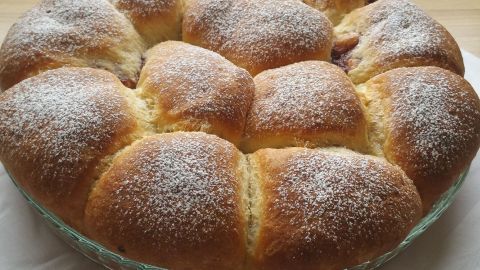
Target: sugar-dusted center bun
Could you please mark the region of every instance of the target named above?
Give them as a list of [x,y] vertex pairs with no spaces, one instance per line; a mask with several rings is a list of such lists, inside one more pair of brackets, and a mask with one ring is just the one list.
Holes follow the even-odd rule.
[[163,132],[174,131],[202,131],[215,134],[232,142],[238,144],[243,133],[247,114],[252,102],[255,86],[252,78],[248,72],[236,66],[218,54],[203,48],[176,41],[170,41],[159,44],[146,53],[146,64],[141,73],[139,85],[142,91],[141,95],[152,103],[156,111],[155,119],[158,130]]
[[219,53],[237,65],[244,68],[254,75],[264,70],[281,66],[304,60],[330,60],[330,51],[332,44],[332,25],[323,14],[309,7],[298,0],[259,1],[255,0],[188,0],[183,21],[183,40],[190,43],[215,51]]
[[251,232],[252,252],[252,268],[266,270],[344,269],[374,258],[393,248],[402,241],[421,216],[421,201],[413,183],[400,169],[379,158],[357,154],[343,149],[315,150],[301,148],[263,149],[250,156],[256,183],[257,196],[251,211],[256,217],[256,229]]
[[341,69],[329,63],[318,61],[306,61],[278,68],[265,71],[255,77],[255,95],[253,103],[248,115],[242,147],[245,151],[250,152],[263,148],[271,147],[304,146],[313,147],[333,145],[340,145],[367,152],[367,126],[360,99],[356,96],[354,86]]
[[346,16],[339,25],[335,27],[335,43],[332,54],[334,62],[344,69],[355,83],[362,83],[376,75],[398,67],[421,66],[438,66],[463,75],[464,69],[461,53],[457,43],[446,29],[409,0],[380,0],[361,8],[357,9]]
[[91,193],[86,210],[86,226],[89,235],[109,248],[130,258],[172,269],[242,269],[246,248],[246,206],[243,198],[246,193],[246,186],[242,179],[243,156],[233,145],[215,136],[192,132],[188,133],[179,132],[148,137],[134,144],[121,153],[114,161],[113,165],[101,178]]
[[382,120],[370,122],[370,136],[381,156],[382,152],[391,163],[398,164],[415,183],[423,200],[425,214],[429,211],[431,206],[446,189],[456,180],[458,176],[468,165],[475,155],[480,144],[480,102],[477,95],[468,82],[461,77],[449,71],[435,67],[417,67],[396,69],[377,76],[370,80],[366,84],[359,87],[359,91],[365,94],[369,114],[381,116]]
[[20,83],[0,95],[0,153],[1,161],[23,188],[45,206],[54,212],[61,218],[78,229],[82,229],[82,217],[88,192],[91,184],[100,173],[103,166],[101,161],[108,155],[115,153],[119,149],[132,142],[139,128],[129,105],[121,93],[125,88],[114,75],[104,71],[87,68],[62,68],[43,73]]

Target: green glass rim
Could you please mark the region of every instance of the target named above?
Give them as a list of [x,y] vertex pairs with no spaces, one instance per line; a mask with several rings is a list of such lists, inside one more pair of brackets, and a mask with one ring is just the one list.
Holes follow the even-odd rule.
[[[62,239],[78,251],[93,261],[110,269],[128,269],[151,270],[167,270],[167,269],[138,262],[124,257],[107,249],[100,244],[88,238],[66,224],[52,212],[46,209],[21,188],[9,172],[6,170],[12,181],[16,187],[29,203],[47,222]],[[434,205],[429,213],[421,219],[419,223],[414,227],[403,241],[394,249],[372,260],[345,270],[359,270],[374,269],[382,265],[397,255],[408,247],[415,239],[429,228],[445,211],[450,206],[468,174],[469,168],[461,173],[457,180],[440,198]]]

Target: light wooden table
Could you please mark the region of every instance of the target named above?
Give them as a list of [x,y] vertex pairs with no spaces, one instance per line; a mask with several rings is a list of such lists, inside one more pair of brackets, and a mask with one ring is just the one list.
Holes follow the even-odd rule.
[[[441,23],[450,31],[462,48],[467,50],[480,57],[480,0],[413,0],[426,10],[433,17]],[[0,0],[0,42],[4,38],[10,26],[17,20],[15,19],[39,0]]]

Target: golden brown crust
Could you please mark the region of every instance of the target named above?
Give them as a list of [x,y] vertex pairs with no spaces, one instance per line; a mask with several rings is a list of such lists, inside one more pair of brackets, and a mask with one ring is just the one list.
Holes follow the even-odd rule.
[[355,88],[349,79],[341,69],[329,63],[318,61],[306,61],[262,72],[254,78],[256,88],[253,104],[248,114],[246,127],[242,149],[248,152],[252,152],[258,149],[272,147],[277,148],[291,146],[304,146],[313,147],[333,145],[340,145],[363,151],[367,150],[367,127],[360,100],[355,94]]
[[109,70],[115,74],[128,86],[134,86],[141,63],[141,55],[144,49],[143,41],[128,20],[122,15],[118,13],[112,5],[105,0],[44,0],[23,15],[10,29],[0,49],[0,88],[4,90],[26,78],[36,75],[44,71],[64,66],[91,67]]
[[183,0],[109,0],[116,8],[124,13],[130,19],[137,30],[150,46],[166,40],[178,40],[181,36],[181,21],[183,10]]
[[246,70],[237,67],[221,56],[208,50],[181,42],[169,41],[160,44],[148,51],[146,64],[142,71],[139,85],[142,89],[144,98],[152,100],[156,111],[156,123],[159,131],[202,131],[215,134],[238,145],[244,129],[247,112],[251,105],[254,91],[254,84],[252,78]]
[[264,149],[253,154],[250,159],[258,168],[257,174],[262,198],[257,238],[253,255],[254,269],[289,269],[335,270],[346,268],[374,258],[395,247],[405,237],[421,216],[421,204],[419,196],[413,184],[400,169],[381,159],[357,154],[350,151],[337,149],[333,151],[296,148],[286,149]]
[[[0,90],[15,85],[0,95],[0,161],[25,191],[68,224],[109,249],[130,259],[172,269],[213,269],[338,270],[371,260],[396,246],[423,215],[469,164],[480,146],[480,101],[468,82],[451,72],[437,67],[411,67],[433,65],[464,74],[463,62],[458,46],[446,30],[408,0],[382,0],[366,7],[368,0],[43,0],[12,26],[0,50]],[[155,46],[143,55],[147,47],[164,40],[180,38],[180,26],[184,34],[182,39],[200,47],[177,41],[168,41]],[[338,145],[386,158],[366,156],[342,148],[306,149]],[[333,49],[333,27],[325,15],[337,25]],[[327,62],[332,54],[334,62],[349,74]],[[244,156],[233,144],[248,152],[259,151]],[[180,21],[186,5],[185,22]]]
[[90,186],[101,171],[101,160],[130,142],[137,127],[137,123],[126,101],[120,93],[120,89],[124,87],[114,75],[104,71],[85,68],[62,68],[47,72],[19,83],[0,96],[0,155],[2,163],[20,185],[39,202],[54,212],[67,223],[81,230],[83,212]]
[[332,45],[332,25],[325,16],[297,0],[268,0],[264,1],[248,0],[191,0],[187,6],[183,22],[183,40],[190,43],[215,51],[219,53],[237,65],[244,68],[254,75],[264,70],[306,60],[328,60],[330,56],[330,49]]
[[128,148],[115,159],[112,166],[100,179],[92,192],[86,209],[85,222],[90,236],[109,248],[136,260],[172,269],[241,269],[245,257],[246,233],[246,224],[245,207],[242,203],[242,173],[239,167],[241,154],[233,145],[215,136],[202,133],[188,133],[178,132],[147,137]]
[[446,191],[473,159],[480,145],[480,102],[474,90],[467,81],[452,72],[436,67],[417,67],[396,69],[375,77],[367,82],[365,86],[368,92],[375,93],[381,99],[384,118],[384,140],[381,147],[387,159],[393,163],[398,164],[415,183],[421,195],[425,214],[442,193]]
[[355,9],[365,6],[369,2],[366,0],[303,0],[303,2],[324,13],[330,20],[334,25],[337,25],[345,15],[349,13]]
[[[372,4],[354,11],[346,16],[339,25],[335,27],[335,43],[333,51],[333,62],[344,68],[355,83],[363,83],[374,76],[389,70],[400,67],[421,66],[438,66],[463,75],[464,71],[463,61],[459,47],[453,38],[447,30],[418,7],[408,0],[380,0]],[[357,42],[349,42],[356,36]],[[350,46],[344,47],[346,42]]]

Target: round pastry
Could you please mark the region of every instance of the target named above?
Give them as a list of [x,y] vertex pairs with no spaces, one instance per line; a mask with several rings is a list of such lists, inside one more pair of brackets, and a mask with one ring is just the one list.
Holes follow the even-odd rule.
[[109,248],[134,259],[174,269],[241,269],[245,258],[246,247],[247,211],[247,186],[243,176],[244,157],[232,144],[215,136],[202,133],[184,132],[147,137],[133,144],[118,155],[109,169],[96,184],[90,196],[85,212],[85,222],[88,235],[102,243]]
[[248,116],[242,149],[248,152],[252,152],[258,149],[272,147],[276,148],[292,146],[300,146],[313,147],[333,145],[340,145],[366,152],[368,148],[367,137],[367,126],[360,99],[356,96],[354,86],[341,69],[329,63],[318,61],[306,61],[262,72],[254,78],[256,90],[254,100]]
[[318,12],[297,0],[258,1],[254,0],[189,0],[186,8],[183,21],[183,40],[190,43],[215,51],[222,55],[237,65],[244,68],[254,76],[264,70],[306,60],[330,60],[330,51],[332,44],[332,25],[322,13]]
[[398,168],[381,159],[357,154],[343,149],[317,150],[298,148],[260,150],[249,158],[256,178],[252,185],[256,191],[257,196],[252,207],[252,215],[257,215],[255,230],[251,232],[253,269],[271,270],[318,269],[345,269],[376,257],[395,247],[404,237],[421,217],[421,202],[415,187],[410,179]]
[[130,19],[137,30],[147,42],[150,45],[154,45],[162,41],[180,39],[181,33],[181,20],[183,13],[183,0],[110,0],[115,7],[126,15]]
[[137,78],[141,63],[141,55],[144,49],[143,41],[127,19],[123,16],[106,0],[43,0],[20,18],[10,29],[0,50],[0,88],[4,90],[25,79],[47,70],[64,66],[91,67],[109,70],[119,77],[128,86],[134,86]]
[[429,211],[432,205],[468,165],[475,155],[480,145],[480,102],[477,95],[471,85],[461,77],[449,71],[435,67],[416,67],[395,69],[375,77],[359,88],[359,92],[364,94],[368,110],[368,114],[373,116],[370,122],[370,136],[378,155],[384,155],[391,162],[399,165],[414,182],[422,198],[425,215]]
[[396,247],[472,160],[480,146],[480,99],[462,76],[464,67],[458,46],[447,31],[408,0],[346,1],[328,0],[43,0],[12,26],[0,50],[0,115],[0,160],[22,190],[73,228],[126,258],[171,269],[285,269],[338,270],[368,261]]
[[430,17],[422,10],[408,0],[380,0],[365,7],[355,10],[346,16],[339,25],[335,27],[335,44],[332,52],[333,62],[343,68],[351,78],[354,83],[362,83],[376,75],[398,67],[421,66],[438,66],[463,75],[464,67],[460,49],[450,33],[441,25]]
[[156,111],[155,120],[158,130],[163,132],[176,131],[202,131],[215,134],[232,142],[238,144],[243,134],[246,116],[252,102],[254,90],[253,80],[247,71],[236,66],[218,54],[208,50],[181,42],[175,41],[169,41],[160,44],[149,50],[146,54],[146,62],[140,77],[139,86],[142,91],[141,95],[152,103]]
[[334,25],[338,24],[344,16],[354,10],[354,9],[362,7],[368,3],[373,1],[363,0],[303,0],[303,2],[324,13],[330,20]]
[[0,151],[1,161],[23,188],[45,206],[53,211],[67,223],[81,230],[85,204],[91,184],[98,178],[109,156],[133,141],[140,130],[133,112],[122,94],[125,88],[115,76],[105,71],[87,68],[63,68],[50,71],[23,81],[0,95]]

